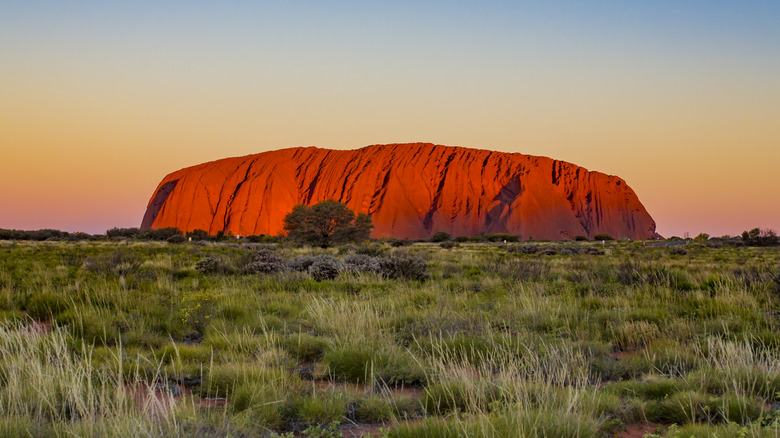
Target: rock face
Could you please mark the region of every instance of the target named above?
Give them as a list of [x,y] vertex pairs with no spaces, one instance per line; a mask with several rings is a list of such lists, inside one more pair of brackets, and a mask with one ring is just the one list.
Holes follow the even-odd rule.
[[330,199],[338,200],[357,212],[369,213],[374,223],[373,237],[426,238],[438,231],[445,231],[455,236],[469,236],[493,233],[508,233],[536,239],[558,239],[607,233],[617,238],[643,239],[655,237],[655,223],[634,192],[621,178],[587,170],[572,164],[544,157],[429,144],[393,144],[370,146],[355,150],[331,150],[312,147],[286,149],[204,163],[174,172],[164,178],[152,196],[140,228],[176,227],[184,231],[203,229],[212,234],[222,231],[240,235],[265,234],[275,235],[282,232],[283,218],[297,204],[311,204]]

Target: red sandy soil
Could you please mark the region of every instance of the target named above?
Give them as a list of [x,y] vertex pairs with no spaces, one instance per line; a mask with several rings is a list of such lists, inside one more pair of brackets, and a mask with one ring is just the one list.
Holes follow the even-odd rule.
[[459,237],[492,233],[507,233],[540,239],[562,239],[606,233],[619,238],[643,239],[655,237],[655,223],[632,190],[622,179],[549,158],[458,147],[416,143],[369,146],[355,150],[331,150],[312,147],[286,149],[204,163],[174,172],[164,178],[150,199],[141,228],[176,227],[184,231],[203,229],[212,234],[222,231],[238,235],[279,234],[283,229],[283,218],[297,204],[310,205],[330,199],[345,203],[353,211],[370,214],[374,224],[373,237],[425,238],[440,230]]
[[194,395],[190,389],[176,384],[155,384],[140,383],[126,385],[126,389],[132,396],[137,406],[141,409],[149,414],[153,415],[162,413],[165,409],[169,408],[171,403],[177,403],[182,400],[189,398],[200,408],[213,408],[217,407],[222,408],[227,405],[227,401],[222,398],[202,398]]
[[629,426],[623,431],[616,436],[616,438],[641,438],[648,434],[656,433],[656,432],[660,425],[651,423],[638,423]]

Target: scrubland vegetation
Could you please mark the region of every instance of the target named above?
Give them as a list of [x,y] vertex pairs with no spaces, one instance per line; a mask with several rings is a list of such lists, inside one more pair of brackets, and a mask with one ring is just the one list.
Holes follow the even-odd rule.
[[441,234],[435,242],[349,245],[324,249],[257,243],[126,241],[34,242],[0,241],[0,437],[92,436],[205,436],[358,436],[368,434],[396,437],[611,437],[641,425],[660,437],[780,437],[780,256],[777,247],[709,245],[706,238],[680,247],[649,247],[640,242],[534,242],[456,243]]

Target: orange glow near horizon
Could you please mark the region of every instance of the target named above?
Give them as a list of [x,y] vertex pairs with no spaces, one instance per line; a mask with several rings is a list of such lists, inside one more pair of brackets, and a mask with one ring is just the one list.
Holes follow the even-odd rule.
[[[737,36],[719,41],[718,16],[702,35],[688,35],[686,26],[668,18],[662,30],[639,25],[637,30],[624,28],[622,15],[603,25],[627,38],[598,33],[598,13],[572,24],[548,11],[537,12],[568,31],[552,36],[544,27],[526,29],[501,16],[519,18],[518,11],[462,11],[442,16],[441,11],[423,10],[411,35],[404,35],[405,9],[381,22],[372,15],[363,17],[299,16],[300,11],[270,11],[281,17],[289,12],[293,30],[253,23],[255,11],[234,11],[223,28],[206,13],[163,29],[167,12],[126,23],[120,20],[127,11],[101,11],[103,21],[80,23],[87,18],[31,17],[0,6],[0,16],[9,20],[0,32],[0,146],[0,228],[52,228],[100,233],[111,227],[138,226],[155,187],[167,173],[206,161],[295,146],[351,149],[378,143],[424,142],[547,156],[625,178],[656,221],[661,235],[734,234],[753,227],[780,229],[780,189],[775,172],[780,159],[780,50],[746,29],[724,29]],[[748,10],[751,20],[775,21]],[[683,42],[663,41],[665,31]]]

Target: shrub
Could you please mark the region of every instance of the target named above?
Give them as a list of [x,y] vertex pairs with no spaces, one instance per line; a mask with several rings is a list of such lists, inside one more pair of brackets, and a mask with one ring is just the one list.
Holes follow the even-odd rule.
[[680,247],[675,247],[670,250],[670,255],[686,255],[689,253],[684,248]]
[[510,253],[516,253],[529,255],[539,253],[540,247],[536,245],[530,244],[526,244],[524,245],[517,245],[509,246],[506,250]]
[[106,231],[106,236],[110,238],[132,238],[136,237],[141,234],[141,230],[138,228],[119,228],[115,227]]
[[137,237],[141,239],[153,240],[160,241],[165,241],[170,238],[174,236],[182,235],[182,232],[178,228],[174,227],[165,227],[167,228],[154,229],[150,229],[142,231]]
[[487,242],[517,242],[521,240],[521,236],[508,234],[504,233],[495,233],[491,234],[486,234],[481,236],[481,240]]
[[774,230],[754,228],[753,230],[742,232],[742,240],[745,245],[750,246],[775,246],[780,245],[780,238]]
[[211,257],[206,257],[196,262],[195,269],[203,274],[230,274],[233,270],[224,258],[220,257],[210,256]]
[[440,243],[440,247],[444,249],[449,249],[447,250],[454,248],[456,245],[456,243],[452,241],[447,241]]
[[320,255],[315,257],[308,269],[309,274],[317,281],[332,280],[337,277],[342,267],[340,262],[332,256],[324,255]]
[[399,247],[408,246],[414,243],[410,240],[406,239],[394,239],[389,242],[392,247]]
[[582,253],[588,255],[605,255],[605,251],[602,249],[598,248],[594,246],[584,246],[580,249]]
[[611,241],[615,239],[610,235],[606,233],[599,233],[601,234],[596,234],[593,239],[596,241]]
[[443,231],[439,231],[439,232],[434,233],[430,239],[431,242],[442,242],[449,241],[451,237],[449,233]]
[[302,255],[304,256],[298,256],[292,259],[287,262],[287,266],[290,270],[298,272],[306,272],[315,260],[315,256]]
[[343,271],[353,273],[380,273],[380,263],[375,258],[362,254],[347,255],[343,260],[342,267]]
[[578,235],[579,236],[575,236],[575,241],[588,241],[591,240],[586,237],[587,236]]
[[427,271],[427,261],[420,256],[406,251],[396,251],[387,256],[379,259],[380,270],[381,274],[387,278],[396,279],[418,280],[423,281],[430,277]]
[[367,244],[358,245],[355,249],[355,254],[364,255],[375,257],[385,254],[387,252],[387,248],[383,245],[376,243],[365,243]]
[[285,271],[287,266],[284,258],[277,254],[274,250],[268,249],[260,249],[252,257],[251,262],[245,267],[244,272],[248,274],[267,273],[276,273]]
[[167,238],[166,240],[168,243],[175,244],[183,243],[188,239],[183,236],[183,235],[178,234]]

